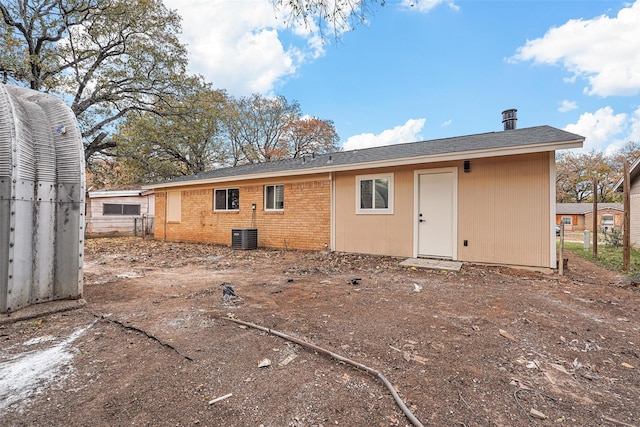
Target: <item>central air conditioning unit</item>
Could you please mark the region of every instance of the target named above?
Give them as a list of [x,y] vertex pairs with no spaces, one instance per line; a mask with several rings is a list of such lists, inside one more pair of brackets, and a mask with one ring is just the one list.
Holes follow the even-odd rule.
[[231,243],[232,249],[253,250],[257,249],[258,243],[258,238],[257,229],[253,228],[244,228],[242,229],[232,229],[232,236]]

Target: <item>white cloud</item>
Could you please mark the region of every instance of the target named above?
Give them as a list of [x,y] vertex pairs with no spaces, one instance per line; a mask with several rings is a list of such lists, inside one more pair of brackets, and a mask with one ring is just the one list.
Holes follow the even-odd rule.
[[579,77],[587,80],[589,85],[584,90],[585,94],[604,96],[620,95],[631,96],[640,92],[640,2],[635,2],[629,6],[621,9],[615,17],[601,16],[587,20],[580,19],[567,21],[564,25],[551,29],[541,38],[527,41],[525,45],[517,49],[517,53],[510,59],[514,61],[533,61],[538,64],[561,65],[573,74],[573,78]]
[[[585,140],[583,148],[584,151],[590,151],[593,149],[607,151],[607,147],[615,147],[628,141],[630,136],[629,131],[630,122],[627,115],[623,113],[619,114],[615,114],[612,108],[608,106],[600,109],[593,113],[585,113],[580,116],[577,123],[568,125],[563,129],[569,132],[584,136]],[[640,109],[636,113],[640,118]]]
[[[301,65],[325,55],[326,41],[315,22],[311,19],[306,25],[291,17],[286,5],[275,8],[270,0],[254,0],[250,2],[218,0],[164,0],[166,7],[176,10],[183,19],[181,40],[186,44],[189,52],[189,71],[202,75],[217,88],[225,89],[232,95],[239,96],[254,93],[270,93],[281,82],[295,75]],[[440,5],[447,5],[454,10],[459,9],[453,0],[416,0],[413,9],[426,12]],[[348,20],[343,22],[326,22],[325,34],[341,34],[352,29]],[[360,6],[360,2],[346,3],[339,3],[347,12]],[[330,0],[327,4],[331,8],[333,2],[338,0]],[[403,0],[404,4],[409,4],[411,0]]]
[[370,133],[361,134],[349,137],[343,145],[343,150],[347,151],[351,150],[382,146],[409,142],[413,142],[421,140],[420,133],[427,119],[422,118],[420,119],[410,119],[403,125],[397,126],[391,129],[385,130],[377,135]]
[[409,8],[416,11],[421,12],[428,12],[437,7],[444,4],[448,6],[451,10],[457,11],[460,9],[458,5],[457,6],[453,0],[402,0],[401,5],[405,8]]
[[566,112],[574,110],[578,108],[576,103],[575,101],[563,100],[560,105],[558,109],[559,112]]
[[[190,59],[190,71],[201,74],[216,87],[226,89],[233,95],[246,95],[256,92],[264,93],[270,92],[279,81],[295,74],[297,69],[303,62],[324,55],[324,43],[314,27],[305,28],[295,24],[289,25],[285,14],[279,13],[268,0],[257,0],[250,3],[250,12],[246,2],[230,2],[222,0],[164,0],[167,7],[177,10],[183,19],[183,33],[180,39],[188,45]],[[288,31],[301,42],[301,46],[284,46],[280,38],[281,33]]]
[[453,119],[448,119],[450,120],[447,120],[440,125],[443,127],[447,127],[451,125],[453,121],[451,120]]
[[613,154],[618,149],[625,145],[628,141],[640,142],[640,108],[637,108],[628,118],[625,123],[624,129],[621,133],[621,137],[614,139],[604,150],[606,154]]

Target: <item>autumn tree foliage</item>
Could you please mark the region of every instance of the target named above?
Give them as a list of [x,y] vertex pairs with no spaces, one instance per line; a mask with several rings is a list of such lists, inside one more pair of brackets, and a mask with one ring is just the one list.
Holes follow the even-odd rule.
[[621,196],[613,191],[616,184],[621,178],[623,173],[624,164],[625,160],[630,164],[640,157],[640,144],[633,142],[629,142],[608,155],[596,150],[584,153],[568,151],[558,155],[556,159],[556,201],[563,203],[589,203],[594,201],[593,179],[597,178],[598,184],[595,193],[596,198],[598,202],[617,202],[621,200]]
[[[603,153],[599,151],[593,151],[586,153],[581,153],[567,152],[560,155],[557,160],[556,165],[557,200],[560,202],[575,202],[579,203],[592,201],[593,191],[592,185],[594,177],[597,177],[600,183],[611,181],[612,170]],[[598,200],[605,196],[602,191],[598,191]]]
[[230,165],[265,162],[287,158],[289,154],[285,146],[281,143],[285,130],[302,115],[298,102],[290,102],[283,95],[271,98],[258,94],[254,94],[247,97],[242,97],[230,103],[226,120],[226,127],[230,148]]
[[319,153],[319,154],[337,151],[338,147],[339,137],[331,120],[323,120],[316,117],[310,117],[308,118],[301,118],[292,122],[284,128],[281,143],[283,150],[292,158],[298,158],[305,155],[313,153]]
[[295,101],[290,102],[283,96],[269,98],[259,94],[254,94],[248,97],[242,97],[231,102],[228,109],[227,122],[227,134],[230,146],[230,165],[237,165],[247,163],[255,163],[292,158],[296,158],[306,153],[337,151],[339,138],[332,121],[320,119],[316,117],[309,118],[303,117],[300,105]]

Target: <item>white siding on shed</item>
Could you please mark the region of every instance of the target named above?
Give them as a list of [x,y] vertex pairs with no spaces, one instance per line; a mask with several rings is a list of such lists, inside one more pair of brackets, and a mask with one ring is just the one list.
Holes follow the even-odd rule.
[[[140,195],[141,190],[132,195],[126,192],[126,195],[117,195],[118,191],[111,194],[107,192],[103,191],[94,193],[90,192],[87,205],[87,231],[88,235],[96,235],[109,233],[126,234],[134,234],[134,220],[138,219],[138,227],[141,227],[140,222],[142,217],[153,218],[155,202],[153,193],[149,194]],[[108,214],[104,214],[104,204],[115,205],[140,205],[139,214],[128,215]]]

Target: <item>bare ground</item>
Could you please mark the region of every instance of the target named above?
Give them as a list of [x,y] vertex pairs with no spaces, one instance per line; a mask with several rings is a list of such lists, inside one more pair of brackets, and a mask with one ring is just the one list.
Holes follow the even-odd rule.
[[[460,273],[401,268],[399,258],[271,250],[233,251],[226,247],[198,244],[169,243],[131,238],[90,239],[86,244],[84,308],[0,325],[0,378],[0,425],[11,426],[406,426],[409,422],[380,381],[368,374],[284,339],[225,320],[228,314],[308,341],[382,372],[389,379],[416,417],[426,426],[500,426],[557,425],[580,426],[638,426],[640,418],[640,292],[619,275],[599,269],[590,263],[571,256],[566,277],[495,267],[465,265]],[[223,301],[221,283],[230,283],[240,300]],[[38,365],[44,373],[26,386],[22,385]],[[264,358],[272,363],[267,367],[257,367]],[[230,397],[211,404],[212,400],[232,393]]]

